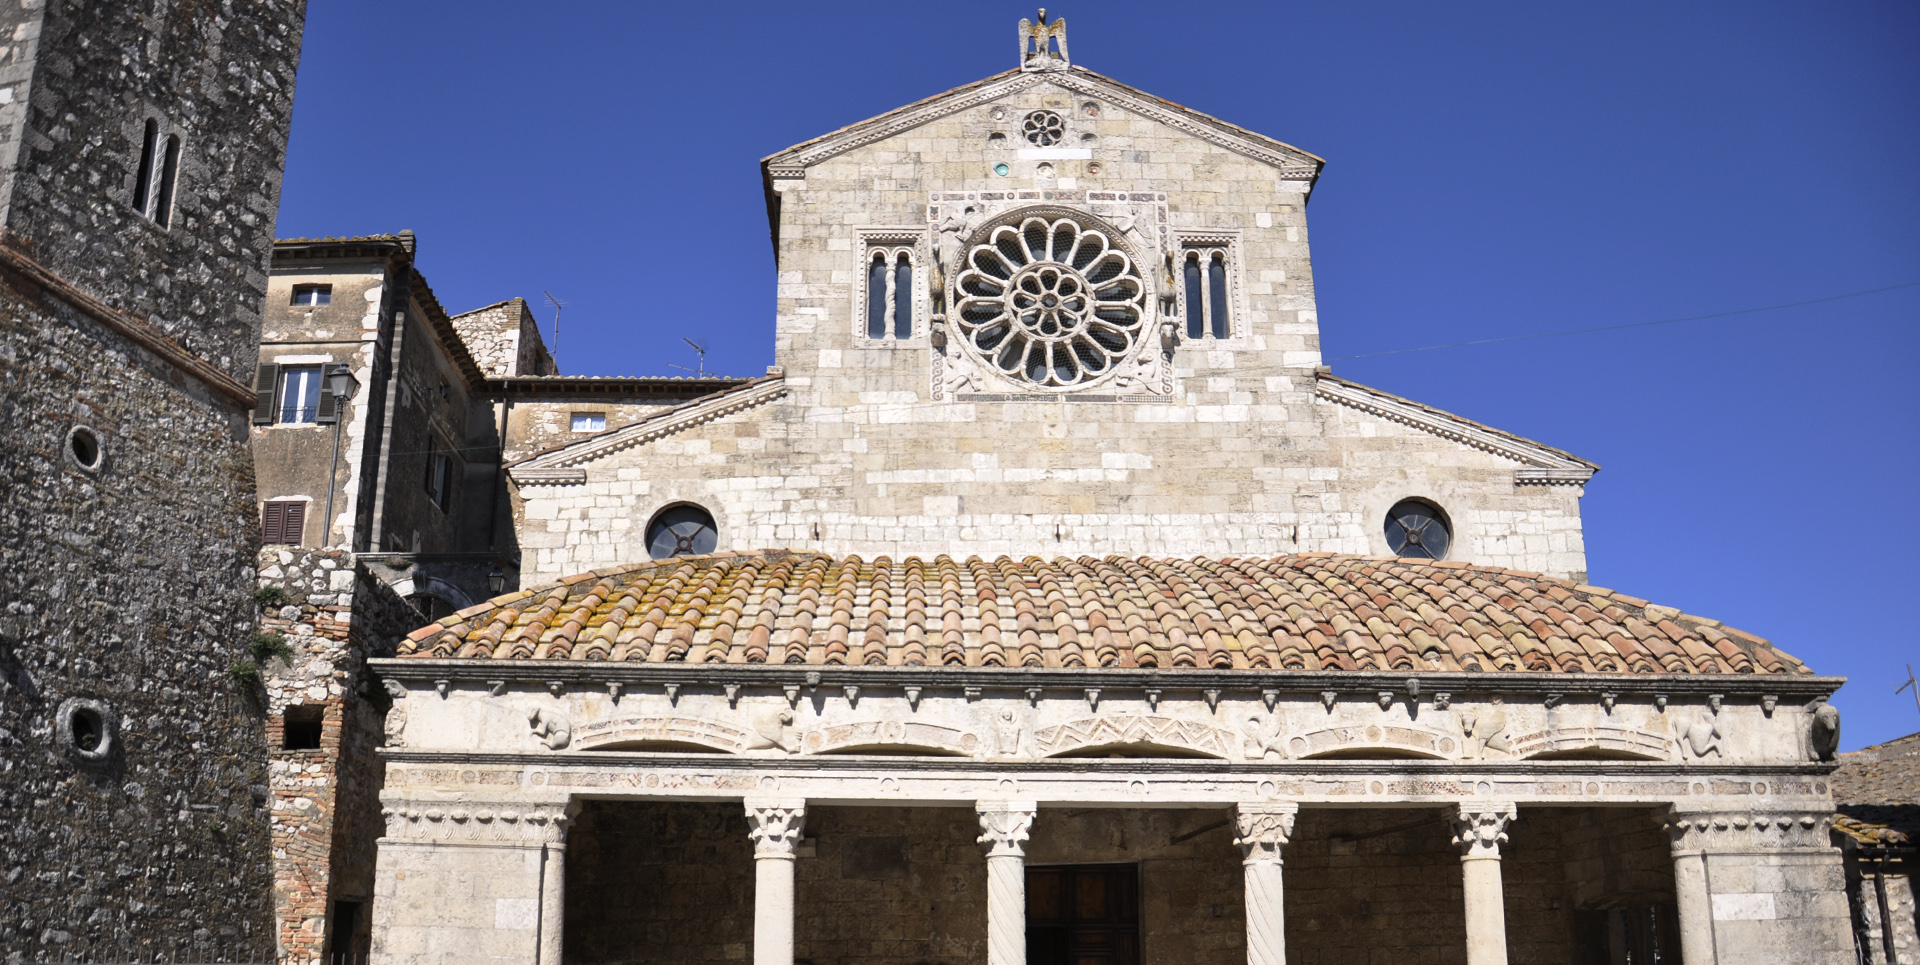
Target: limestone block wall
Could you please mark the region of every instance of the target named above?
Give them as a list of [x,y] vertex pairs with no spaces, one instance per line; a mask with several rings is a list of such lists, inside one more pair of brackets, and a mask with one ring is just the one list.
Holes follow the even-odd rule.
[[[791,547],[868,556],[921,554],[1268,555],[1310,551],[1386,553],[1385,512],[1401,498],[1430,499],[1451,518],[1456,539],[1450,558],[1582,578],[1586,569],[1579,525],[1580,485],[1519,485],[1516,459],[1319,397],[1319,316],[1314,298],[1306,216],[1307,176],[1197,135],[1078,75],[1046,74],[887,136],[854,136],[848,149],[773,173],[777,250],[776,359],[786,374],[784,397],[582,465],[584,482],[520,486],[529,583],[640,557],[646,522],[673,502],[698,502],[719,521],[720,549]],[[929,322],[945,297],[929,285],[936,262],[952,275],[980,230],[1033,213],[1076,219],[1128,255],[1144,287],[1143,342],[1104,380],[1071,389],[1045,388],[996,375],[953,317],[937,339]],[[1161,295],[1170,297],[1176,331],[1188,295],[1166,278],[1166,258],[1201,240],[1227,253],[1229,337],[1180,337],[1169,353],[1160,346]],[[912,257],[911,336],[868,338],[868,254],[877,245]],[[1031,111],[1050,111],[1065,120],[1059,149],[1034,150],[1020,132]]]
[[[280,587],[289,601],[262,614],[261,631],[283,635],[294,656],[269,662],[264,671],[272,796],[273,871],[280,960],[292,965],[333,960],[329,956],[367,952],[369,916],[358,914],[352,935],[333,927],[336,901],[367,903],[372,899],[375,844],[382,827],[378,797],[384,773],[377,756],[387,695],[365,670],[366,658],[390,655],[395,641],[420,615],[344,551],[267,549],[260,552],[260,586]],[[290,748],[286,739],[289,707],[320,716],[321,730],[317,748]]]

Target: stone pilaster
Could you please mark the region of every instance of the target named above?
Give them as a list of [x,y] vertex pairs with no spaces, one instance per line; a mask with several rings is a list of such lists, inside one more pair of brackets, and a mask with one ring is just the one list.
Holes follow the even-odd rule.
[[988,965],[1026,965],[1024,850],[1036,812],[1036,805],[1031,802],[980,802],[976,805],[982,831],[977,841],[985,847],[988,879]]
[[1721,962],[1839,965],[1853,960],[1849,914],[1844,897],[1844,873],[1839,852],[1828,841],[1831,812],[1700,810],[1674,808],[1665,822],[1673,857],[1683,965],[1716,965]]
[[745,805],[756,857],[753,965],[792,965],[794,954],[795,873],[794,866],[796,847],[803,834],[806,808],[804,800],[783,800],[773,801],[748,799]]
[[1242,849],[1245,890],[1248,965],[1286,965],[1285,945],[1282,849],[1291,837],[1298,809],[1296,804],[1243,804],[1238,806],[1235,827],[1235,843]]
[[[390,795],[383,809],[387,833],[379,840],[373,918],[373,961],[378,965],[395,965],[438,954],[465,960],[543,964],[561,961],[565,841],[577,805],[561,802],[458,800],[412,800]],[[487,881],[486,898],[462,904],[446,900],[476,878]]]
[[1454,843],[1461,850],[1465,920],[1467,939],[1467,965],[1506,965],[1507,953],[1504,920],[1504,894],[1499,850],[1508,839],[1507,828],[1517,816],[1517,806],[1512,803],[1462,803],[1451,817]]

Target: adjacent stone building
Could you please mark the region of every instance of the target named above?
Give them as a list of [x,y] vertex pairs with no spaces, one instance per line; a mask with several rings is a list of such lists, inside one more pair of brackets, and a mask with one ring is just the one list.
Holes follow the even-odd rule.
[[0,821],[0,958],[10,961],[268,957],[273,951],[267,764],[256,685],[234,668],[248,660],[258,531],[247,418],[304,16],[301,0],[141,4],[28,0],[0,9],[0,463]]
[[558,428],[558,405],[506,435],[540,451],[509,457],[526,588],[439,618],[370,665],[392,686],[373,917],[376,962],[674,963],[1366,963],[1384,961],[1839,965],[1854,957],[1842,854],[1831,842],[1837,686],[1756,635],[1587,582],[1577,505],[1593,463],[1335,375],[1321,365],[1305,213],[1321,159],[1070,64],[1063,22],[1021,22],[1019,67],[774,154],[762,164],[779,274],[774,369],[669,406],[612,401],[605,427]]

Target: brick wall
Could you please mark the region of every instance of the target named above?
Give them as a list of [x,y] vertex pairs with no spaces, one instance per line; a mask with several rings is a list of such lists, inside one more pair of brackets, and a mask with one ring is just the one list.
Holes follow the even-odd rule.
[[[370,908],[359,915],[357,933],[328,935],[335,901],[371,902],[376,841],[382,828],[378,798],[383,772],[375,750],[381,742],[384,701],[364,667],[367,657],[392,655],[394,642],[422,618],[342,550],[267,549],[260,553],[260,585],[282,587],[290,601],[263,614],[262,630],[283,635],[294,656],[271,662],[265,669],[271,768],[274,895],[282,962],[319,962],[326,953],[365,953]],[[320,714],[321,731],[317,749],[289,749],[286,744],[289,707]]]

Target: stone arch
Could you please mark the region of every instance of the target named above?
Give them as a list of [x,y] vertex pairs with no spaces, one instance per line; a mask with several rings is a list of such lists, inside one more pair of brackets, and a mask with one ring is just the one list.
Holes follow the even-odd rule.
[[1169,752],[1164,756],[1199,756],[1224,760],[1230,758],[1235,737],[1230,731],[1205,723],[1160,716],[1087,717],[1051,727],[1038,728],[1034,733],[1033,742],[1037,755],[1043,757],[1095,754],[1106,752],[1137,756],[1163,756],[1151,752],[1157,750]]
[[1295,759],[1452,759],[1459,756],[1462,741],[1454,736],[1420,728],[1385,724],[1354,724],[1323,728],[1294,735],[1287,740],[1288,753]]
[[396,594],[404,599],[419,595],[434,597],[448,604],[453,611],[464,609],[478,602],[456,585],[436,577],[421,575],[410,575],[390,585]]

